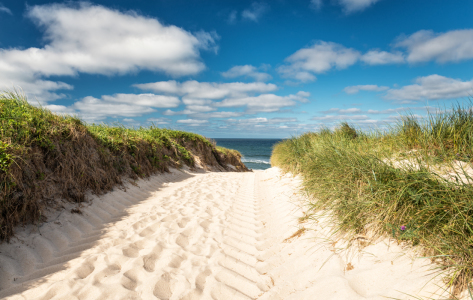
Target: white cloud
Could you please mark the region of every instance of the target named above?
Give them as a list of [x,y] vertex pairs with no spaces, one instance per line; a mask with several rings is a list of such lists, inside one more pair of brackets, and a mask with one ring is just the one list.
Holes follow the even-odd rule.
[[58,105],[47,105],[46,107],[55,112],[72,114],[76,113],[86,120],[91,121],[101,120],[110,117],[135,117],[154,112],[157,111],[152,108],[170,108],[179,106],[181,102],[177,97],[171,96],[148,94],[116,94],[112,95],[103,95],[100,99],[90,96],[84,98],[76,102],[71,106],[67,107]]
[[188,115],[199,114],[208,112],[216,110],[216,108],[210,106],[196,105],[188,105],[185,110],[178,111],[166,110],[163,115],[170,115],[168,116],[177,115]]
[[[365,10],[365,9],[381,0],[337,0],[337,4],[341,6],[345,14],[349,14]],[[311,0],[310,3],[310,7],[314,9],[318,10],[322,7],[323,3],[323,0]]]
[[328,114],[333,113],[339,113],[343,114],[352,113],[360,113],[361,111],[360,109],[356,108],[342,109],[336,108],[332,108],[326,111],[322,111],[322,113]]
[[307,102],[310,93],[302,91],[286,96],[280,96],[266,93],[277,89],[277,85],[259,82],[247,83],[238,82],[224,83],[189,81],[180,83],[173,80],[167,81],[133,85],[144,90],[150,90],[156,93],[163,93],[181,97],[184,104],[186,104],[186,109],[178,111],[168,110],[163,114],[168,115],[189,115],[193,118],[220,118],[238,116],[242,115],[242,112],[229,112],[213,111],[224,107],[245,108],[245,114],[253,114],[259,112],[274,112],[279,110],[284,107],[293,106],[298,102]]
[[415,80],[415,84],[411,85],[408,85],[398,89],[392,89],[388,90],[385,99],[406,101],[407,100],[426,100],[449,99],[463,97],[467,97],[473,94],[473,80],[467,81],[462,81],[458,79],[449,78],[435,74],[424,77],[420,77]]
[[389,109],[379,110],[368,109],[367,111],[363,111],[360,109],[356,108],[342,109],[336,108],[332,108],[326,111],[321,111],[321,113],[326,114],[331,114],[335,113],[340,114],[351,114],[355,113],[360,114],[372,114],[376,115],[385,114],[392,114],[412,110],[410,111],[417,110],[432,110],[435,108],[428,106],[423,106],[419,107],[401,107]]
[[161,108],[167,108],[176,107],[180,105],[180,101],[177,97],[164,95],[146,94],[115,94],[112,96],[106,95],[102,96],[102,100],[107,101],[105,102],[122,103],[131,104],[135,105],[152,107]]
[[76,112],[72,107],[68,107],[61,105],[45,105],[44,107],[55,113],[59,114],[63,114],[72,115],[76,114]]
[[386,86],[368,85],[358,85],[354,86],[349,86],[344,88],[345,93],[350,94],[355,94],[359,92],[360,90],[367,91],[384,91],[389,89],[390,88]]
[[216,106],[221,107],[239,107],[246,106],[246,113],[269,112],[274,112],[279,110],[284,107],[292,106],[296,105],[296,101],[303,102],[309,101],[306,98],[299,95],[280,96],[273,94],[263,94],[261,95],[252,97],[232,98],[226,99],[222,101],[215,104]]
[[88,96],[79,101],[74,103],[71,108],[75,109],[78,113],[81,118],[87,121],[93,121],[100,120],[104,119],[108,117],[135,117],[140,116],[144,114],[155,112],[155,110],[149,107],[136,105],[132,104],[128,104],[104,101],[90,96]]
[[349,120],[354,120],[358,121],[363,120],[368,120],[369,118],[368,116],[364,115],[325,115],[327,116],[317,117],[312,117],[311,120],[321,121],[330,122],[340,121]]
[[404,55],[400,52],[390,53],[390,52],[374,50],[370,50],[361,57],[361,60],[367,64],[372,65],[373,65],[396,64],[405,62]]
[[12,15],[12,13],[10,9],[6,7],[1,3],[0,4],[0,12],[4,12],[8,14]]
[[344,69],[356,63],[360,56],[359,52],[351,48],[347,48],[342,45],[330,42],[319,41],[311,47],[300,49],[284,60],[290,64],[277,68],[280,74],[285,77],[290,77],[298,79],[304,82],[315,80],[315,76],[310,73],[323,73],[333,68]]
[[245,114],[243,113],[245,112],[231,111],[217,111],[219,112],[203,113],[197,113],[192,115],[193,118],[201,119],[218,118],[226,118],[239,117]]
[[149,118],[145,121],[159,125],[169,124],[171,121],[170,119],[166,118]]
[[464,60],[473,58],[473,29],[466,29],[464,30],[455,30],[444,33],[435,33],[430,30],[422,30],[417,32],[406,38],[401,38],[396,44],[396,46],[406,48],[408,52],[407,60],[411,63],[424,62],[434,60],[439,63],[454,62],[458,62]]
[[[10,72],[7,71],[2,73],[2,63],[0,59],[0,90],[22,90],[28,97],[28,101],[33,104],[39,103],[44,105],[49,101],[53,101],[67,96],[62,93],[55,93],[59,90],[72,90],[73,86],[63,82],[57,81],[43,80],[30,73],[19,73],[14,71]],[[0,58],[1,56],[1,49],[0,51]]]
[[263,72],[258,72],[256,67],[255,67],[251,65],[244,65],[242,66],[235,66],[228,70],[228,71],[221,73],[223,77],[229,78],[233,78],[241,76],[246,76],[251,77],[258,81],[266,81],[272,79],[271,75],[268,74]]
[[269,7],[267,4],[263,3],[253,2],[255,3],[252,3],[251,7],[245,10],[241,14],[243,19],[251,20],[252,21],[257,22],[262,15],[266,12],[268,11]]
[[340,5],[343,7],[343,11],[347,14],[351,14],[352,13],[361,11],[365,9],[379,1],[380,0],[338,0]]
[[187,126],[200,126],[204,125],[208,123],[208,120],[202,120],[190,119],[187,119],[183,120],[177,120],[177,123],[189,125]]
[[30,7],[27,14],[40,28],[44,29],[46,45],[42,48],[14,49],[0,49],[0,88],[10,88],[14,85],[19,85],[31,96],[36,96],[43,102],[54,100],[63,96],[50,91],[73,88],[62,82],[43,81],[42,76],[74,76],[80,73],[101,74],[112,75],[147,70],[163,72],[173,76],[196,74],[205,68],[200,58],[199,50],[216,50],[215,42],[218,37],[214,33],[199,32],[194,35],[178,27],[162,25],[158,20],[138,15],[134,12],[124,13],[101,6],[84,3],[75,5],[54,4]]
[[187,99],[209,99],[213,100],[222,99],[226,97],[233,97],[244,96],[250,93],[262,93],[276,90],[277,86],[273,84],[268,84],[259,82],[251,83],[244,83],[240,82],[226,83],[202,82],[192,80],[181,83],[171,80],[169,81],[165,81],[153,83],[141,84],[135,84],[134,86],[143,90],[148,90],[160,93],[158,92],[180,95],[178,96],[183,96],[183,102]]
[[272,124],[289,123],[297,122],[298,121],[297,118],[272,118],[268,120],[268,123]]
[[365,113],[372,114],[390,114],[402,112],[410,110],[423,109],[424,109],[424,107],[420,108],[419,107],[409,108],[400,107],[400,108],[391,109],[379,110],[374,110],[370,109]]
[[267,123],[268,121],[268,119],[263,117],[258,117],[256,118],[241,119],[235,120],[227,120],[230,122],[236,122],[242,124],[252,124],[263,123]]

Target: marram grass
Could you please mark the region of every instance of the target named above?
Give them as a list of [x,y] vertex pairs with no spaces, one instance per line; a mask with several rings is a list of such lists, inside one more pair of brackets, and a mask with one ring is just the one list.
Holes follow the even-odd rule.
[[[366,233],[368,229],[376,236],[389,235],[398,240],[420,246],[425,255],[441,265],[441,271],[454,297],[467,288],[473,277],[473,189],[473,179],[460,169],[456,175],[463,175],[467,181],[447,180],[433,171],[435,166],[453,167],[454,163],[460,161],[471,164],[473,160],[473,113],[471,108],[458,105],[451,110],[431,114],[422,122],[411,115],[402,116],[398,123],[385,131],[358,132],[345,122],[335,131],[325,129],[319,132],[310,132],[281,142],[274,147],[270,164],[280,167],[284,171],[302,175],[304,188],[313,198],[310,204],[312,213],[322,210],[331,211],[337,231],[350,236]],[[410,166],[400,167],[388,162],[406,160],[413,162]]]
[[222,170],[229,170],[227,165],[232,164],[238,172],[248,170],[240,160],[241,154],[237,151],[218,147],[210,140],[200,135],[182,131],[159,128],[155,126],[144,128],[127,128],[120,124],[110,125],[87,124],[76,117],[55,114],[44,108],[30,105],[24,95],[14,92],[0,93],[0,241],[7,240],[13,235],[15,226],[21,223],[41,222],[44,218],[41,212],[47,207],[58,206],[58,198],[79,203],[85,200],[87,191],[97,194],[104,193],[123,183],[123,179],[128,178],[134,179],[143,178],[159,172],[167,171],[169,167],[194,166],[196,157],[204,164],[213,166]]

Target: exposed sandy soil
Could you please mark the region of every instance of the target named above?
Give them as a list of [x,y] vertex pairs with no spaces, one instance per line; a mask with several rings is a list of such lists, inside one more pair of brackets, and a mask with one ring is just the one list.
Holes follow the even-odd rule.
[[0,245],[0,298],[11,299],[344,299],[385,299],[391,297],[402,299],[414,299],[418,296],[438,298],[442,290],[440,278],[429,269],[436,267],[427,259],[412,259],[413,253],[385,238],[360,250],[342,251],[343,240],[337,243],[327,238],[331,223],[322,220],[316,224],[298,220],[305,214],[304,200],[298,192],[300,180],[280,173],[278,168],[266,170],[247,173],[195,173],[177,170],[138,181],[136,186],[129,185],[125,191],[117,189],[78,208],[71,205],[58,212],[50,212],[47,222],[38,227],[33,225],[18,229],[16,236],[11,242]]

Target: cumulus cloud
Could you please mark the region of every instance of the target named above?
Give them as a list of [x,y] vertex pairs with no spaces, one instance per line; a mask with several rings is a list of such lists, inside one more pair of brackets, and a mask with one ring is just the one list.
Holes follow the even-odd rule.
[[235,66],[228,70],[228,71],[221,73],[223,77],[229,78],[233,78],[242,76],[249,77],[253,78],[258,81],[266,81],[272,79],[272,76],[266,73],[262,72],[258,72],[257,68],[251,65],[245,65],[241,66]]
[[43,102],[54,100],[63,96],[50,91],[73,88],[62,82],[44,81],[42,77],[53,76],[74,76],[80,73],[114,75],[144,70],[159,71],[172,76],[191,75],[202,71],[205,67],[200,58],[200,50],[216,50],[216,41],[218,37],[215,33],[200,32],[193,34],[175,26],[163,26],[158,20],[138,15],[134,12],[124,13],[97,5],[82,3],[76,5],[54,4],[30,7],[27,14],[45,33],[44,39],[47,44],[42,48],[14,49],[0,49],[0,88],[8,88],[14,85],[19,85],[30,95],[36,95]]
[[356,63],[360,56],[359,52],[351,48],[347,48],[342,45],[336,43],[320,41],[308,48],[304,48],[297,51],[286,59],[285,60],[288,64],[278,68],[278,72],[284,77],[289,77],[298,79],[303,82],[312,81],[316,79],[312,73],[323,73],[333,68],[340,69],[344,69]]
[[384,51],[374,50],[370,50],[361,57],[360,59],[364,62],[369,65],[375,65],[396,64],[403,63],[405,62],[404,55],[400,52],[396,52],[392,53]]
[[473,80],[465,81],[458,79],[449,78],[435,74],[430,76],[420,77],[415,80],[415,84],[405,86],[398,89],[389,89],[385,97],[387,99],[404,101],[448,99],[463,97],[467,97],[473,94]]
[[360,113],[361,111],[360,109],[356,108],[342,109],[336,108],[332,108],[326,111],[322,111],[322,113],[328,114],[333,113],[345,114],[350,113]]
[[342,6],[343,10],[346,14],[349,14],[365,10],[365,9],[381,0],[338,0],[339,4]]
[[366,120],[370,119],[368,116],[364,115],[325,115],[327,116],[316,117],[312,117],[311,120],[322,121],[327,121],[332,122],[337,121],[354,120],[358,121],[362,120]]
[[158,93],[165,93],[178,95],[183,97],[183,101],[212,100],[222,99],[226,97],[232,97],[245,96],[248,94],[261,93],[273,91],[277,90],[277,85],[258,82],[248,83],[236,82],[228,83],[200,82],[192,80],[181,83],[173,80],[151,83],[133,85],[139,89],[152,91]]
[[107,101],[105,102],[122,103],[131,104],[140,106],[144,106],[160,108],[166,108],[177,107],[181,103],[178,97],[172,96],[163,95],[147,94],[116,94],[112,96],[106,95],[102,96],[102,100]]
[[349,86],[344,88],[345,93],[350,94],[355,94],[359,92],[360,90],[367,91],[384,91],[389,89],[390,88],[386,86],[368,85],[358,85],[354,86]]
[[12,13],[10,9],[6,7],[1,3],[0,4],[0,12],[2,12],[12,15]]
[[171,121],[171,119],[165,118],[148,118],[146,121],[150,123],[156,124],[158,125],[162,125],[169,124]]
[[177,123],[184,124],[190,126],[199,126],[206,125],[208,122],[208,120],[203,120],[189,119],[185,119],[183,120],[177,120]]
[[220,118],[226,118],[239,117],[245,114],[243,113],[245,112],[231,111],[217,111],[219,112],[201,113],[196,113],[192,115],[193,118],[200,119]]
[[225,120],[226,123],[231,124],[233,125],[231,126],[238,126],[249,127],[265,125],[271,126],[272,125],[278,125],[284,123],[294,123],[298,121],[296,118],[270,118],[270,119],[263,117],[255,117],[257,118],[235,119],[231,119]]
[[[362,11],[381,0],[337,0],[337,4],[341,6],[345,14],[349,14]],[[322,7],[323,3],[323,0],[311,0],[310,3],[310,7],[314,9],[318,10]]]
[[422,108],[417,107],[409,108],[401,107],[399,108],[390,109],[380,110],[374,110],[370,109],[365,113],[370,114],[390,114],[402,112],[406,111],[411,110],[425,109],[425,107],[420,107]]
[[269,112],[276,111],[282,107],[295,105],[296,103],[292,100],[286,97],[282,97],[277,95],[271,94],[264,94],[259,96],[251,97],[247,97],[226,99],[218,103],[217,106],[222,107],[247,107],[250,112]]
[[444,33],[435,33],[430,30],[422,30],[415,33],[408,37],[400,38],[396,44],[397,47],[406,48],[408,52],[407,61],[411,63],[425,62],[433,60],[439,63],[454,62],[458,62],[464,60],[473,58],[473,29],[467,29],[465,30],[455,30]]
[[60,114],[73,115],[77,113],[72,107],[68,107],[61,105],[55,105],[51,104],[49,105],[45,105],[44,107],[55,113]]
[[74,103],[71,108],[75,109],[78,113],[81,118],[87,121],[93,121],[100,120],[104,119],[108,117],[135,117],[150,113],[157,111],[151,107],[135,105],[128,103],[121,103],[106,101],[90,96],[88,96],[79,101]]
[[259,112],[274,112],[279,110],[284,107],[293,106],[298,102],[308,102],[307,98],[310,94],[306,92],[300,92],[295,95],[281,96],[273,94],[264,94],[256,96],[244,97],[228,98],[216,103],[215,106],[220,107],[246,107],[246,112],[251,114]]
[[326,111],[322,111],[319,113],[328,114],[340,114],[344,115],[349,114],[370,114],[374,115],[389,114],[393,114],[402,112],[407,111],[412,111],[417,110],[428,111],[435,110],[435,108],[434,107],[426,106],[422,106],[418,107],[401,107],[381,110],[377,110],[369,109],[366,111],[356,108],[343,109],[337,108],[332,108]]
[[397,48],[404,48],[405,52],[399,51],[393,51],[389,52],[375,49],[370,50],[363,54],[359,51],[333,42],[319,41],[310,47],[300,49],[285,59],[285,64],[276,69],[282,77],[296,79],[301,82],[308,82],[317,80],[315,74],[320,74],[333,69],[344,69],[349,67],[360,61],[364,62],[368,65],[378,65],[412,63],[434,61],[438,63],[457,62],[469,59],[473,59],[473,29],[466,30],[456,30],[443,33],[435,33],[432,31],[422,30],[415,33],[410,36],[398,38],[394,45]]
[[177,111],[169,110],[163,113],[166,115],[190,115],[194,118],[213,118],[239,116],[243,114],[242,112],[230,112],[214,111],[220,108],[244,108],[246,114],[253,114],[259,112],[274,112],[279,110],[284,107],[293,106],[300,102],[308,102],[308,97],[310,97],[310,93],[301,91],[295,94],[284,96],[276,95],[268,92],[277,90],[277,85],[259,82],[248,83],[236,82],[228,83],[200,82],[192,80],[181,83],[173,80],[150,83],[133,85],[141,89],[169,95],[181,97],[182,101],[187,107],[183,110]]
[[258,21],[263,14],[269,10],[269,6],[268,5],[264,3],[255,2],[253,3],[252,3],[251,7],[243,11],[241,15],[243,19],[246,19],[251,21],[258,22]]
[[76,102],[72,105],[68,107],[59,105],[46,105],[46,108],[58,113],[77,114],[87,121],[93,121],[102,120],[108,117],[135,117],[154,112],[156,112],[156,108],[173,108],[179,106],[181,102],[178,97],[164,95],[146,94],[115,94],[113,95],[103,95],[100,99],[90,96],[84,98]]

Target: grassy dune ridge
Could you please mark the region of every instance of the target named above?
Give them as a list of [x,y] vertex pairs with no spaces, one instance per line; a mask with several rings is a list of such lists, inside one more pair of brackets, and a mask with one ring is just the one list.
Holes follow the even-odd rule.
[[[473,112],[471,108],[458,105],[451,110],[446,110],[430,115],[422,123],[410,114],[402,116],[399,122],[385,131],[374,131],[367,133],[357,131],[348,124],[343,122],[335,131],[325,129],[318,132],[310,132],[277,144],[272,153],[271,164],[293,174],[301,174],[304,180],[304,188],[314,199],[310,204],[313,213],[324,210],[331,212],[337,231],[349,238],[369,233],[376,237],[388,235],[398,240],[417,245],[424,254],[441,265],[440,269],[454,296],[466,289],[473,276],[473,184],[473,180],[467,171],[473,161]],[[454,173],[449,179],[442,175],[442,170],[449,170]],[[401,166],[395,162],[409,162]],[[466,167],[458,169],[459,164]]]
[[133,129],[117,126],[86,124],[76,117],[57,115],[46,109],[29,105],[24,95],[16,93],[6,92],[0,95],[0,241],[9,239],[13,234],[13,227],[19,224],[43,221],[42,212],[45,207],[61,206],[57,199],[64,199],[74,202],[81,202],[85,200],[87,190],[99,195],[110,190],[115,186],[121,184],[124,178],[137,179],[147,177],[158,172],[165,172],[170,167],[180,167],[186,165],[193,168],[198,164],[223,171],[249,171],[240,160],[241,155],[238,151],[217,147],[215,142],[197,134],[154,127]]

